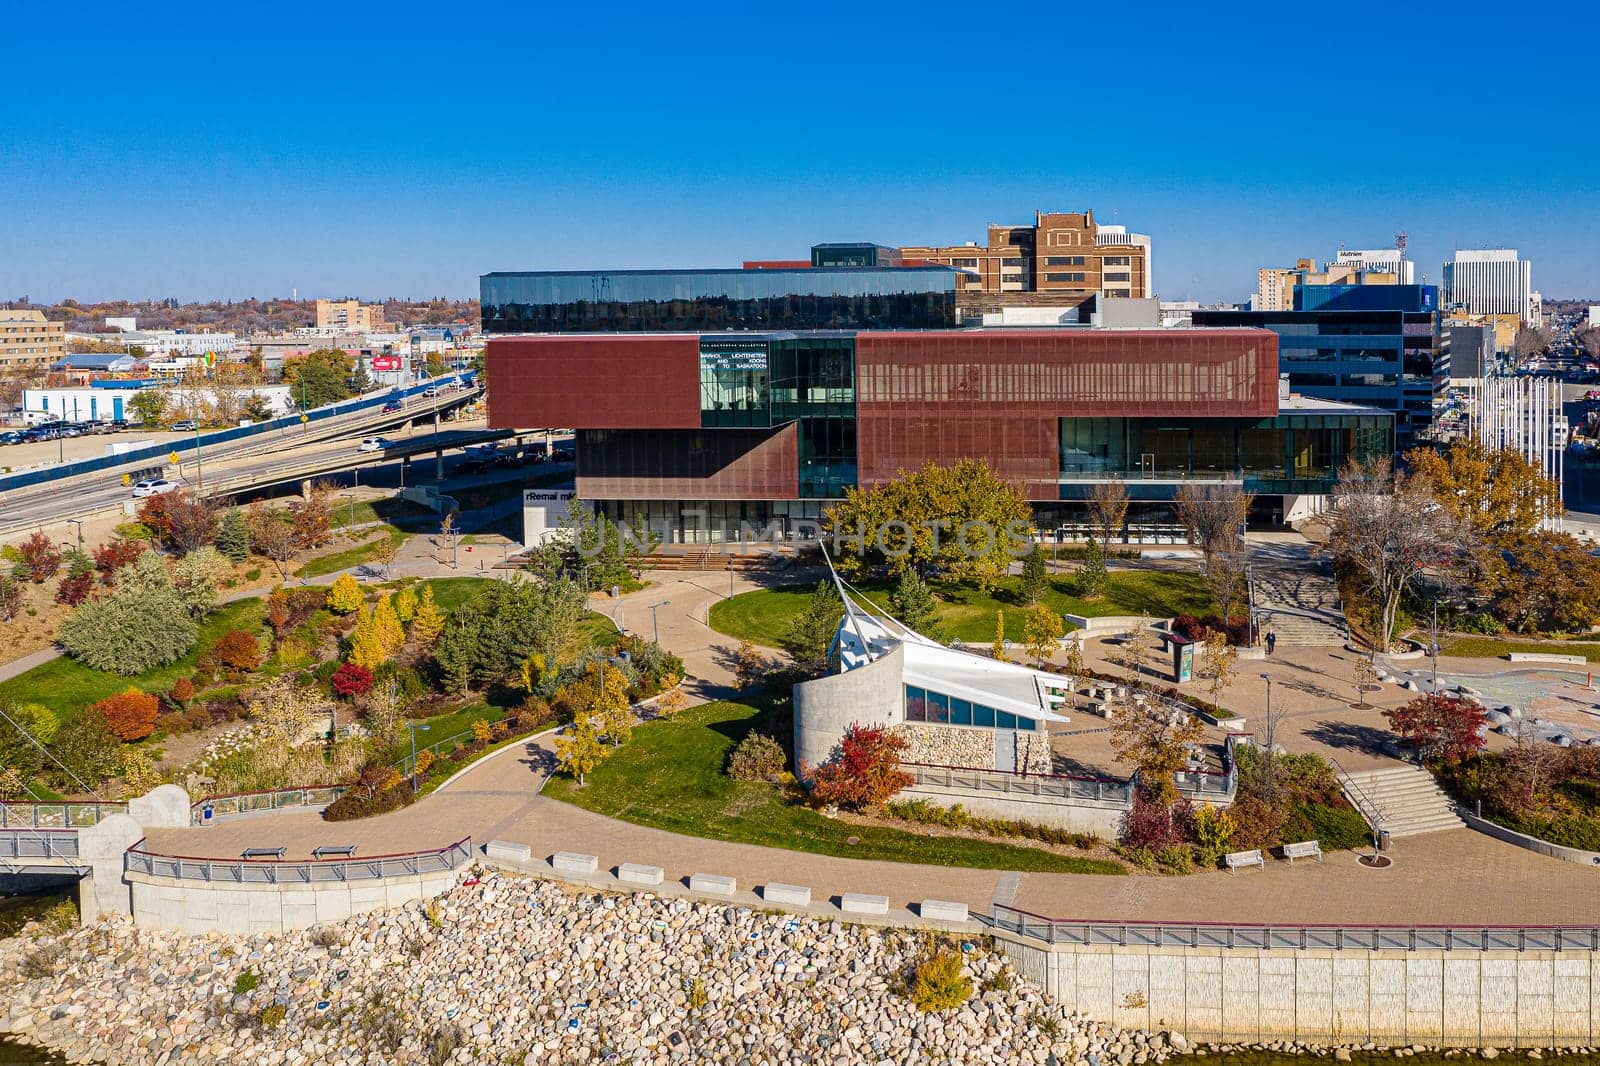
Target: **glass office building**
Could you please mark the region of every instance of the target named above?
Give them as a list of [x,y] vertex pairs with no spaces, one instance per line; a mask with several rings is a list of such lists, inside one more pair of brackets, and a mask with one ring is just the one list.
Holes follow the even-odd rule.
[[1280,372],[1288,375],[1291,389],[1302,395],[1381,408],[1395,413],[1397,434],[1404,441],[1431,426],[1435,404],[1448,381],[1449,367],[1442,345],[1436,286],[1315,285],[1296,287],[1294,311],[1194,311],[1195,327],[1262,327],[1278,334]]
[[490,273],[480,277],[481,321],[485,334],[548,333],[690,332],[858,329],[941,329],[956,326],[956,270],[942,266],[896,267],[837,267],[818,268],[521,272]]

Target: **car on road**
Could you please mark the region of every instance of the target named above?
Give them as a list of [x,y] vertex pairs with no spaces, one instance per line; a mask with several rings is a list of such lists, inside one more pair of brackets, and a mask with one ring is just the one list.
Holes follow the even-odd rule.
[[393,443],[386,438],[380,437],[370,437],[362,439],[358,447],[358,452],[381,452]]
[[132,492],[133,498],[141,498],[159,495],[177,491],[181,486],[177,483],[161,478],[155,478],[142,480],[133,486]]
[[425,397],[436,397],[440,395],[442,391],[441,387],[436,385],[432,385],[423,390],[422,395]]
[[25,438],[25,433],[17,431],[7,431],[0,434],[0,444],[15,444],[23,442]]
[[404,403],[400,401],[392,401],[382,406],[381,413],[394,413],[404,410]]
[[170,427],[171,431],[184,432],[190,432],[198,430],[198,423],[194,420],[187,419],[174,422]]

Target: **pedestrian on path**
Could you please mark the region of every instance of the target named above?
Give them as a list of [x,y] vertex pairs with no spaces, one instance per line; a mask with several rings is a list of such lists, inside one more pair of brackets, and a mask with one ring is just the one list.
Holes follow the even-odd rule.
[[1269,631],[1266,637],[1266,647],[1267,655],[1271,656],[1274,652],[1276,641],[1276,636],[1275,632]]

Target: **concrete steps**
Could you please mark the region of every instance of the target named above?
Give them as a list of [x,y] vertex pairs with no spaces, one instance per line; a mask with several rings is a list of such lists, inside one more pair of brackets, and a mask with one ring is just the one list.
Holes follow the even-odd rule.
[[1259,620],[1264,632],[1273,631],[1281,645],[1322,647],[1342,645],[1345,641],[1344,624],[1338,591],[1326,562],[1297,553],[1262,553],[1254,571],[1255,599]]
[[1464,827],[1452,802],[1427,771],[1416,766],[1401,765],[1382,769],[1340,774],[1340,781],[1347,798],[1375,827],[1387,831],[1392,839],[1430,832]]

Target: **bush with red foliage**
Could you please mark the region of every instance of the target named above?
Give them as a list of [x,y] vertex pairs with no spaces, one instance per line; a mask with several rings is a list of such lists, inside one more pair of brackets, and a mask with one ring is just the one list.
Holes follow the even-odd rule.
[[70,606],[77,606],[87,598],[96,584],[96,579],[93,571],[77,574],[70,574],[62,579],[58,587],[55,597],[56,602]]
[[901,758],[909,746],[905,739],[883,727],[852,724],[841,739],[837,753],[829,762],[813,769],[810,774],[812,796],[818,803],[831,804],[857,811],[877,807],[914,782],[913,778],[900,768]]
[[159,698],[132,687],[91,705],[90,710],[103,714],[108,726],[117,737],[124,741],[135,741],[150,736],[154,729],[160,708]]
[[112,584],[118,570],[135,562],[145,549],[144,545],[138,541],[120,537],[93,548],[93,558],[95,566],[102,576],[103,583]]
[[1184,842],[1192,836],[1193,812],[1192,804],[1186,799],[1181,799],[1168,810],[1142,788],[1136,788],[1132,805],[1123,818],[1120,842],[1130,848],[1147,848],[1153,852]]
[[1245,646],[1250,643],[1249,620],[1247,616],[1234,616],[1225,620],[1214,613],[1199,618],[1199,624],[1202,628],[1202,637],[1205,630],[1214,630],[1224,632],[1227,636],[1229,644],[1235,646]]
[[40,584],[53,577],[60,567],[64,555],[54,542],[42,533],[36,532],[23,541],[18,547],[22,570],[35,584]]
[[373,685],[373,675],[371,669],[354,662],[346,661],[331,676],[331,683],[335,692],[344,697],[352,699],[370,692]]
[[171,693],[172,701],[180,705],[185,704],[194,697],[195,687],[191,679],[184,677],[180,677],[174,683]]
[[253,634],[240,630],[228,630],[199,657],[196,664],[198,675],[210,679],[225,671],[230,676],[256,668],[261,662],[261,652],[259,642]]
[[1383,712],[1394,730],[1420,751],[1425,760],[1455,763],[1476,753],[1484,747],[1486,719],[1484,709],[1474,701],[1454,696],[1428,693],[1419,696],[1401,707]]
[[1193,614],[1179,614],[1172,620],[1172,631],[1193,641],[1204,639],[1205,627]]

